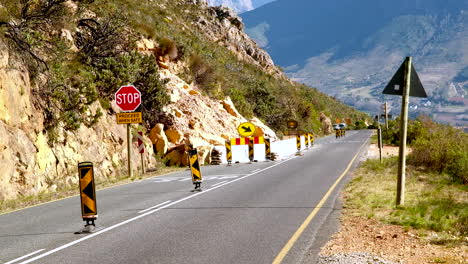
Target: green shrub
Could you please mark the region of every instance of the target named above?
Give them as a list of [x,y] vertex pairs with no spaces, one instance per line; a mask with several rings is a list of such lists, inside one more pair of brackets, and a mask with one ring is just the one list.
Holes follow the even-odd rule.
[[423,166],[441,173],[448,173],[456,182],[468,183],[468,135],[462,131],[446,125],[441,125],[426,119],[421,122],[418,134],[419,135],[412,145],[413,151],[409,157],[408,163],[417,166]]

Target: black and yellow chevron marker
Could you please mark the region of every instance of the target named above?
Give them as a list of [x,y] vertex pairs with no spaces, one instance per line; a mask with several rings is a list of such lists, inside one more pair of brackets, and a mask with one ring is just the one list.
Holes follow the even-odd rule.
[[308,148],[310,145],[310,140],[309,135],[311,134],[307,133],[305,135],[304,133],[306,147]]
[[336,134],[336,138],[339,138],[340,136],[340,130],[335,130]]
[[251,138],[250,137],[248,146],[249,154],[249,160],[252,162],[254,159],[254,140],[255,139]]
[[301,149],[301,137],[300,135],[296,135],[296,140],[297,150],[300,151]]
[[226,158],[229,165],[232,161],[232,150],[231,141],[229,140],[228,139],[225,143],[226,153]]
[[266,138],[264,139],[265,147],[265,155],[266,159],[270,159],[271,157],[271,145],[270,138]]
[[202,181],[202,176],[200,168],[200,164],[198,160],[198,154],[196,149],[193,149],[188,152],[189,154],[190,167],[191,169],[192,179],[193,183],[197,183]]
[[93,218],[97,218],[97,209],[95,189],[94,176],[93,166],[92,162],[82,162],[78,164],[79,176],[79,182],[81,201],[82,214],[82,218],[86,219]]

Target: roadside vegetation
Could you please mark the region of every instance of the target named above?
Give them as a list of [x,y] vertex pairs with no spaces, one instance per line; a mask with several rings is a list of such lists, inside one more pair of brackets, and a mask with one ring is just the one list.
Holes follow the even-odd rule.
[[[432,243],[456,246],[461,244],[468,245],[468,134],[449,126],[438,124],[425,117],[421,117],[409,124],[409,145],[412,151],[407,158],[406,198],[403,206],[396,206],[396,193],[398,162],[398,157],[384,158],[381,164],[379,159],[366,160],[355,173],[353,180],[348,185],[345,192],[345,206],[352,214],[370,218],[375,218],[390,224],[395,224],[418,229],[420,237],[425,237]],[[398,144],[397,122],[394,122],[386,135],[386,143]]]

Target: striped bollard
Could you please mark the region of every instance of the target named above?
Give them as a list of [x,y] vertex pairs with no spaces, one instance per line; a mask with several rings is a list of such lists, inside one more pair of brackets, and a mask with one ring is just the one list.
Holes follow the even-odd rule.
[[251,164],[254,160],[254,142],[253,138],[246,138],[247,141],[248,139],[248,144],[249,158]]
[[300,135],[296,135],[296,141],[297,151],[296,155],[301,155],[301,137]]
[[304,133],[306,148],[308,149],[310,146],[310,140],[309,135],[311,134],[307,133],[305,135]]
[[270,138],[266,138],[264,139],[265,143],[265,154],[266,160],[271,160],[271,145]]
[[229,167],[232,163],[232,149],[231,142],[232,141],[228,140],[225,143],[226,153],[226,157],[228,165]]
[[192,191],[201,191],[201,188],[202,176],[200,168],[200,164],[198,160],[198,154],[196,149],[193,149],[188,151],[189,156],[189,160],[191,171],[192,177],[192,181],[195,186],[194,190]]
[[96,197],[94,176],[93,163],[91,162],[81,162],[78,164],[79,178],[79,183],[81,202],[82,214],[82,218],[86,223],[85,227],[82,231],[77,233],[88,233],[93,231],[95,226],[94,221],[98,218],[97,209]]

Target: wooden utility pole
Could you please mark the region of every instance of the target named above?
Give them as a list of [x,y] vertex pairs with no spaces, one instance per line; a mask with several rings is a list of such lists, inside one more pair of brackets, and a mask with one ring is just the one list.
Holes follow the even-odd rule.
[[388,113],[387,102],[385,102],[384,105],[385,122],[385,127],[387,131],[388,129]]
[[144,153],[141,153],[141,160],[142,174],[143,176],[145,173],[145,166],[144,157]]
[[[398,171],[397,194],[396,203],[398,205],[404,205],[405,187],[406,151],[407,132],[408,114],[409,98],[410,96],[423,98],[427,98],[427,95],[416,71],[412,65],[412,57],[406,57],[405,60],[387,85],[382,93],[392,95],[398,95],[402,96],[402,103],[400,119],[400,139],[399,158]],[[403,86],[403,90],[399,88]]]
[[411,77],[412,61],[412,57],[408,57],[406,62],[404,83],[402,99],[402,106],[400,120],[400,139],[399,158],[398,173],[397,192],[397,196],[396,205],[403,205],[405,196],[405,181],[406,175],[405,171],[406,167],[406,148],[407,134],[408,112],[409,100]]
[[131,161],[131,124],[127,124],[127,143],[128,161],[128,174],[131,179],[133,177]]
[[380,126],[379,126],[377,131],[378,133],[378,141],[379,153],[380,163],[382,163],[382,150],[383,146],[382,135],[382,130]]

